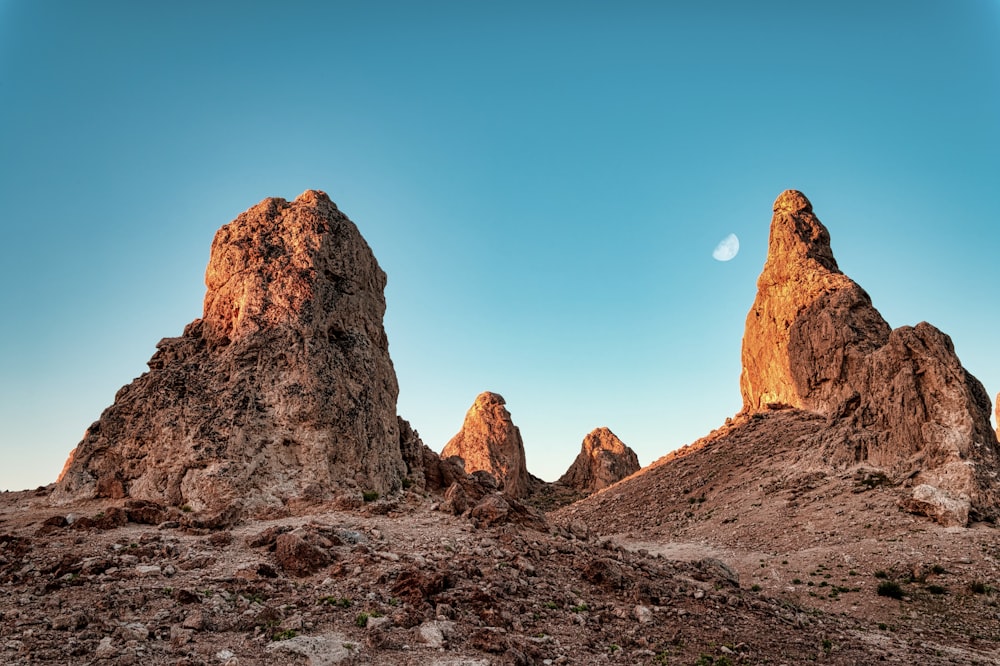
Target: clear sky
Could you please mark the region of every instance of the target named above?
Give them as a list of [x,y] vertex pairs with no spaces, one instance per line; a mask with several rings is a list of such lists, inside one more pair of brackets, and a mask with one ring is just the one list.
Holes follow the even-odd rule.
[[[643,464],[714,429],[739,410],[740,340],[765,255],[772,201],[787,187],[804,191],[830,232],[839,266],[867,290],[892,327],[929,321],[951,335],[961,360],[994,397],[1000,386],[997,240],[1000,209],[1000,2],[993,0],[622,2],[143,2],[0,0],[0,488],[19,489],[53,482],[69,452],[122,386],[143,372],[159,338],[178,335],[200,312],[210,243],[216,229],[261,199],[321,188],[356,222],[388,275],[386,327],[400,386],[399,410],[436,451],[454,434],[479,391],[501,392],[523,434],[530,471],[552,481],[568,467],[590,429],[607,425],[637,452]],[[711,258],[716,244],[736,233],[741,251],[727,263]]]

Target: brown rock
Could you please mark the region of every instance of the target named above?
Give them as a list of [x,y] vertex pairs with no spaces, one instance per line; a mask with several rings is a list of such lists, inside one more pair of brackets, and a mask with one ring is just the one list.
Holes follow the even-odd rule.
[[405,469],[405,474],[403,485],[416,491],[423,490],[426,484],[426,476],[424,468],[424,452],[425,446],[420,438],[419,433],[411,427],[410,423],[401,417],[397,417],[399,433],[399,446]]
[[444,500],[440,506],[440,510],[455,515],[459,515],[465,512],[469,507],[468,497],[461,483],[455,482],[445,491]]
[[277,535],[275,542],[275,556],[278,562],[285,571],[296,576],[306,576],[311,574],[330,563],[331,559],[328,553],[307,541],[302,535],[293,532]]
[[911,477],[915,485],[929,485],[943,501],[971,504],[971,517],[996,517],[1000,504],[995,475],[1000,458],[989,421],[989,400],[981,384],[962,367],[949,337],[927,323],[891,330],[862,289],[839,270],[831,249],[829,233],[812,212],[811,203],[798,191],[785,191],[774,204],[767,261],[758,280],[758,294],[747,318],[743,344],[741,386],[745,413],[790,406],[823,414],[842,435],[838,443],[819,452],[825,460],[842,465],[866,462],[886,470],[897,482]]
[[445,459],[454,456],[461,458],[466,472],[486,471],[496,480],[498,488],[511,497],[524,497],[529,494],[534,483],[526,468],[524,448],[519,429],[513,423],[502,396],[488,391],[479,395],[467,413],[461,430],[450,440],[441,453],[441,458]]
[[639,470],[640,466],[635,452],[627,446],[608,428],[602,427],[594,430],[583,439],[580,453],[567,471],[557,482],[585,493],[591,493],[611,485]]
[[500,493],[488,494],[470,510],[470,517],[476,527],[481,529],[504,524],[513,524],[541,531],[547,530],[548,526],[543,514],[511,497]]
[[332,496],[339,487],[353,486],[384,493],[399,488],[405,471],[396,412],[397,384],[383,327],[385,275],[355,226],[323,192],[307,191],[293,202],[268,198],[217,231],[207,270],[203,318],[189,324],[181,337],[163,339],[149,363],[149,371],[118,392],[114,404],[92,425],[66,463],[54,493],[57,502],[97,496],[129,497],[213,512],[242,502],[257,510],[318,489]]

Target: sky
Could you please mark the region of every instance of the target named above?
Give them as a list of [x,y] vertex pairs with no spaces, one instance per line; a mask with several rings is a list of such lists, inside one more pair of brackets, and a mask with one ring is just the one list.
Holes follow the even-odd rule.
[[[200,316],[210,244],[215,230],[267,196],[293,199],[306,189],[323,189],[358,226],[388,275],[386,327],[400,388],[398,410],[438,452],[455,433],[478,392],[500,392],[523,436],[529,471],[552,481],[568,468],[588,431],[606,425],[636,451],[643,465],[706,434],[740,410],[740,347],[744,322],[764,260],[772,202],[783,189],[801,189],[829,230],[840,268],[866,289],[892,327],[929,321],[950,335],[963,363],[994,397],[1000,388],[997,240],[1000,190],[1000,3],[995,0],[636,2],[170,2],[0,0],[0,490],[53,483],[70,451],[123,385],[143,373],[158,341]],[[732,233],[740,251],[729,261],[713,260],[713,250]]]

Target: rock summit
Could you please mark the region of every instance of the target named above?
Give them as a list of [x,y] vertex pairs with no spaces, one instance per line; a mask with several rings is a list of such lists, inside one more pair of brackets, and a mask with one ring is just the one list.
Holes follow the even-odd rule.
[[627,446],[608,428],[600,427],[589,433],[583,440],[580,452],[568,470],[557,482],[584,493],[592,493],[611,485],[639,470],[640,466],[635,452]]

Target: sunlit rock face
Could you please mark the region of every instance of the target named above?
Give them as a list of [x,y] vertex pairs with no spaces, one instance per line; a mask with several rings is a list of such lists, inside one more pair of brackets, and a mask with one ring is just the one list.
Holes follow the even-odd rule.
[[189,324],[181,337],[163,339],[149,363],[149,371],[119,391],[112,406],[92,425],[70,457],[57,485],[56,498],[69,499],[94,496],[135,497],[208,510],[240,505],[248,509],[278,505],[298,496],[321,498],[344,488],[384,492],[399,487],[406,470],[400,450],[400,428],[396,413],[397,384],[382,323],[386,277],[356,227],[322,191],[308,191],[293,201],[268,198],[217,231],[207,270],[203,317]]
[[[865,461],[888,470],[895,479],[930,486],[947,502],[965,503],[973,518],[996,516],[1000,497],[997,492],[998,445],[989,421],[990,403],[982,384],[962,367],[949,337],[927,323],[890,330],[865,291],[839,270],[830,245],[830,236],[803,194],[789,189],[775,200],[766,264],[758,280],[758,293],[747,317],[742,352],[741,390],[746,413],[784,407],[795,407],[828,415],[832,427],[843,429],[843,444],[822,453],[827,460],[844,464]],[[965,522],[951,513],[940,522]],[[924,489],[922,499],[938,496]]]
[[494,477],[500,490],[512,497],[523,498],[531,492],[534,481],[527,471],[523,441],[519,430],[513,423],[502,396],[491,392],[484,392],[477,397],[465,416],[462,429],[445,445],[440,458],[445,459],[456,456],[463,460],[466,472],[486,471]]
[[584,493],[592,493],[607,487],[639,470],[640,466],[635,452],[627,446],[608,428],[602,427],[591,431],[583,440],[580,452],[568,470],[557,482]]

